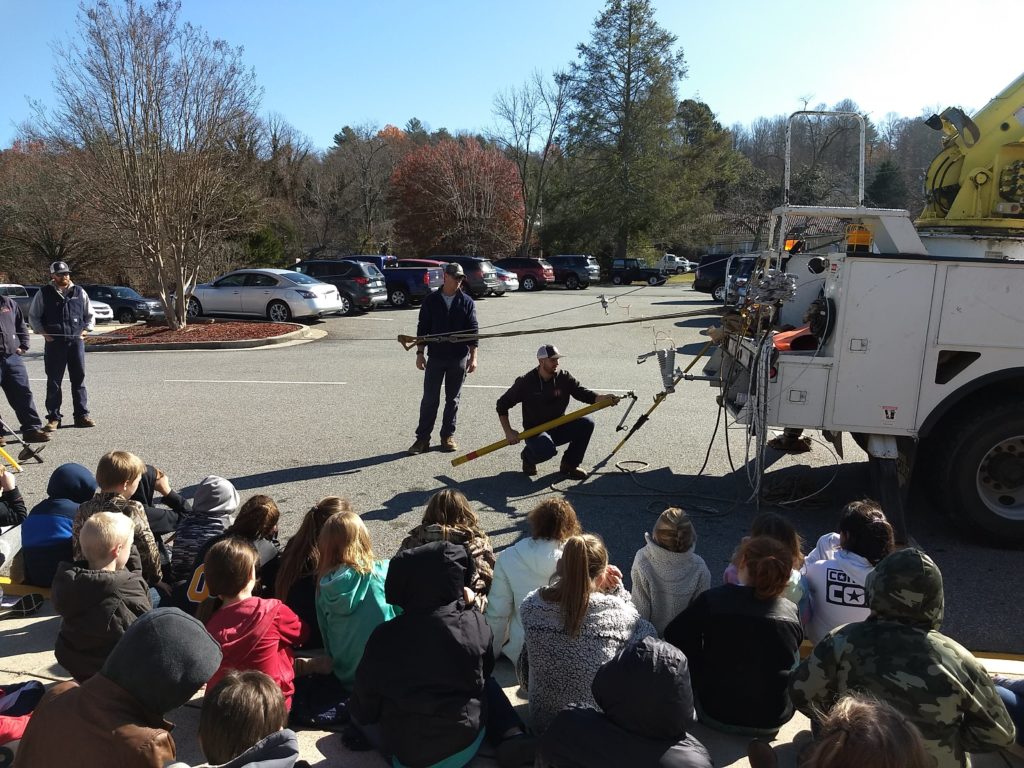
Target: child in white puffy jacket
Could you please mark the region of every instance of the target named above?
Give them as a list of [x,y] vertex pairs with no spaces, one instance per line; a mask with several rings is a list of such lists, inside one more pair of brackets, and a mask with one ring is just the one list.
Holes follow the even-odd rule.
[[540,503],[528,513],[527,520],[530,526],[530,537],[523,539],[498,554],[484,616],[494,635],[494,651],[496,658],[503,654],[516,664],[523,646],[524,634],[519,612],[522,602],[530,592],[548,584],[554,574],[564,541],[571,536],[580,534],[581,530],[574,508],[565,498],[551,498]]

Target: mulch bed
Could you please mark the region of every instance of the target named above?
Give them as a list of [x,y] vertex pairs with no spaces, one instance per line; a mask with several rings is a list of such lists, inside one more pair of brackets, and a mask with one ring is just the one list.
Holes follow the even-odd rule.
[[139,344],[188,343],[261,339],[277,336],[297,330],[297,326],[293,324],[273,323],[259,323],[239,321],[189,323],[184,329],[173,330],[165,326],[138,324],[87,337],[84,342],[89,345],[100,345],[105,346]]

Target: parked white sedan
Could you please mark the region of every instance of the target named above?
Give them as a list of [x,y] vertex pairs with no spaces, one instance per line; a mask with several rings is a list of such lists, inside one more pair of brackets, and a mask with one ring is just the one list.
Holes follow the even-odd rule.
[[341,311],[343,307],[337,288],[295,271],[265,268],[237,270],[220,277],[210,283],[197,285],[188,300],[187,313],[189,317],[216,314],[264,316],[273,321],[284,322],[296,317],[316,317]]

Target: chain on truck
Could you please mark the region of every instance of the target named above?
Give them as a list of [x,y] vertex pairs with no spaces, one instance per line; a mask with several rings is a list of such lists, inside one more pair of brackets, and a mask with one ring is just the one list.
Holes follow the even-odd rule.
[[[716,348],[700,377],[721,388],[720,403],[747,429],[753,460],[761,472],[769,428],[784,428],[789,436],[802,429],[819,429],[841,454],[844,432],[867,452],[877,492],[901,539],[906,541],[905,502],[928,510],[940,505],[976,531],[1003,542],[1024,542],[1024,74],[971,118],[958,108],[947,109],[926,122],[943,135],[943,146],[926,175],[926,207],[915,222],[906,211],[864,207],[864,120],[855,113],[797,112],[789,118],[783,204],[772,212],[770,248],[761,253],[739,310],[724,317]],[[794,119],[820,114],[841,115],[861,123],[858,200],[851,208],[789,205],[790,135]],[[842,242],[833,248],[805,247],[808,240],[790,237],[825,217],[838,224]]]

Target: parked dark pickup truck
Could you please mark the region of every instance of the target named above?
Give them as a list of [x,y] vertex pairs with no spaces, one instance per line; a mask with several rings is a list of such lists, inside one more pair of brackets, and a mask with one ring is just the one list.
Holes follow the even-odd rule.
[[665,282],[666,278],[658,268],[649,266],[634,257],[624,259],[613,259],[610,274],[611,282],[616,285],[625,284],[642,281],[652,285],[659,285]]
[[443,267],[399,267],[397,258],[393,256],[367,255],[355,255],[342,259],[374,264],[383,274],[385,279],[387,298],[393,307],[406,307],[420,302],[431,292],[443,284]]

